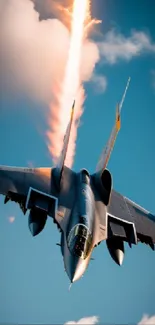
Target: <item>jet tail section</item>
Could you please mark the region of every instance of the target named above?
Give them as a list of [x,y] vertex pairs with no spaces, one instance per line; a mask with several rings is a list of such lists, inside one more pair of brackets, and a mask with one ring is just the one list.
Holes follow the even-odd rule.
[[116,110],[116,116],[115,123],[113,128],[109,139],[105,148],[104,149],[99,162],[97,166],[97,171],[102,171],[102,173],[104,169],[106,169],[108,163],[110,158],[111,153],[114,147],[115,142],[117,137],[117,135],[121,127],[121,120],[120,115],[121,117],[121,111],[128,87],[129,87],[130,79],[129,77],[121,102],[117,105]]
[[75,104],[75,99],[72,106],[70,120],[67,128],[66,133],[64,137],[64,139],[62,151],[58,162],[56,168],[57,172],[59,175],[59,185],[60,185],[63,169],[65,162],[65,160],[67,152],[70,136],[71,129],[73,121],[74,112]]

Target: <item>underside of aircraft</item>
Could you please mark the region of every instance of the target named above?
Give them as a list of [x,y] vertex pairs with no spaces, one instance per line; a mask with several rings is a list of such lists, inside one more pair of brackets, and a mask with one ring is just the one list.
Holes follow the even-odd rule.
[[136,245],[140,242],[149,245],[154,251],[155,235],[155,216],[148,211],[114,190],[112,184],[112,176],[107,166],[117,135],[120,129],[120,114],[123,103],[130,80],[129,79],[121,102],[117,107],[115,124],[108,142],[102,155],[95,173],[91,175],[85,168],[77,173],[65,166],[65,161],[70,135],[74,114],[75,100],[72,107],[71,116],[66,133],[59,163],[54,168],[20,168],[16,167],[0,166],[0,194],[4,195],[4,204],[10,200],[18,203],[24,215],[29,210],[28,221],[29,228],[33,236],[38,235],[43,229],[46,223],[47,217],[51,217],[61,233],[61,252],[63,256],[65,269],[72,283],[80,278],[84,273],[90,260],[93,249],[103,241],[105,240],[111,256],[117,264],[122,265],[124,254],[124,242],[128,242],[129,246]]

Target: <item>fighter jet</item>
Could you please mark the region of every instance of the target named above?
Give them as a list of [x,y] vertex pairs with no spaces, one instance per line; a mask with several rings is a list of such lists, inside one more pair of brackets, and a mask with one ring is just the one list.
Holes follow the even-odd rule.
[[77,172],[67,167],[65,163],[74,115],[75,100],[72,107],[70,120],[65,135],[62,150],[58,164],[52,168],[21,168],[4,166],[0,166],[0,194],[5,195],[4,204],[10,200],[17,202],[25,215],[28,210],[28,226],[33,236],[38,235],[44,228],[48,217],[51,217],[58,228],[61,236],[60,241],[60,247],[63,258],[65,270],[71,282],[72,283],[81,278],[84,274],[92,257],[92,253],[95,247],[105,240],[107,247],[112,258],[118,265],[122,264],[124,256],[124,242],[128,242],[129,246],[136,245],[140,242],[147,244],[154,250],[155,238],[155,216],[143,208],[119,193],[113,189],[111,172],[107,168],[107,166],[116,138],[121,126],[121,110],[130,79],[129,78],[121,103],[117,106],[115,123],[111,135],[99,162],[97,169],[92,175],[85,168]]

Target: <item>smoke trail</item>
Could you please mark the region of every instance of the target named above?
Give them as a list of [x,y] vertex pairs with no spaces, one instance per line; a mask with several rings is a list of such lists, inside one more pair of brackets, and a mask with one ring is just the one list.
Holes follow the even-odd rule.
[[[55,117],[50,119],[50,129],[53,131],[47,134],[49,142],[48,147],[53,158],[56,163],[61,151],[64,136],[70,116],[70,110],[74,99],[76,100],[75,109],[74,119],[66,158],[65,165],[71,168],[73,163],[73,160],[75,152],[75,145],[77,132],[78,122],[82,114],[82,107],[84,100],[84,90],[82,86],[81,74],[80,73],[82,54],[82,49],[84,41],[84,37],[85,21],[88,15],[90,7],[90,3],[89,0],[74,0],[72,19],[71,35],[70,40],[70,45],[68,55],[68,59],[66,63],[66,68],[64,74],[64,80],[62,84],[57,91],[57,105],[54,110],[58,112]],[[51,105],[51,111],[53,111],[53,105]]]
[[[99,59],[99,51],[97,46],[94,42],[87,38],[83,39],[79,37],[80,43],[79,47],[74,43],[76,51],[78,48],[78,53],[74,53],[73,59],[71,59],[73,71],[70,72],[70,78],[68,93],[64,98],[64,88],[66,77],[66,69],[69,55],[69,45],[71,47],[71,39],[73,35],[73,27],[72,30],[72,35],[61,21],[57,19],[40,20],[38,12],[35,10],[34,3],[29,0],[4,0],[0,2],[0,13],[2,13],[0,36],[0,94],[8,96],[11,92],[22,95],[23,94],[38,102],[39,101],[43,102],[45,108],[50,103],[50,109],[45,110],[48,126],[48,130],[47,134],[49,151],[56,160],[61,150],[65,130],[68,120],[73,99],[76,97],[75,116],[71,137],[74,140],[70,142],[68,155],[66,161],[70,161],[74,155],[75,147],[76,132],[79,119],[82,113],[82,107],[84,100],[84,91],[82,87],[77,89],[73,81],[77,77],[78,82],[75,83],[81,85],[81,83],[88,81],[92,78],[95,66]],[[83,6],[84,1],[80,0],[78,3]],[[74,28],[74,34],[80,30]],[[79,16],[75,21],[79,24]],[[73,13],[71,16],[73,26]],[[73,79],[71,80],[71,73],[73,73]],[[72,165],[68,162],[66,163]]]

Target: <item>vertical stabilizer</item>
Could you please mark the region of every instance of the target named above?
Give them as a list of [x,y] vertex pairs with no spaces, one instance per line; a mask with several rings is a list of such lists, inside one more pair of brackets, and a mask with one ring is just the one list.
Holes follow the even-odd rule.
[[111,153],[114,147],[115,142],[117,137],[117,135],[121,127],[121,111],[125,98],[127,90],[129,86],[130,80],[130,78],[129,77],[127,84],[121,101],[120,104],[117,104],[116,111],[116,116],[115,123],[112,130],[110,137],[104,149],[98,164],[97,167],[97,171],[102,171],[106,168],[110,158]]
[[70,137],[71,129],[73,121],[74,113],[75,104],[75,100],[74,100],[71,111],[70,120],[67,128],[66,133],[64,137],[63,146],[60,157],[59,158],[56,168],[57,172],[59,176],[59,183],[60,185],[63,169],[65,163],[65,159],[67,154],[68,146]]

